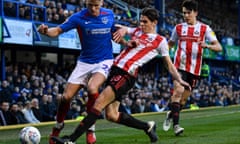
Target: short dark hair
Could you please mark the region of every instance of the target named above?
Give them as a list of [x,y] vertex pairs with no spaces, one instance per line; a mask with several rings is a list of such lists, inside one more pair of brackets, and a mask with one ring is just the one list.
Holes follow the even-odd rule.
[[188,10],[193,11],[191,10],[195,11],[198,11],[198,2],[195,0],[184,0],[182,4],[182,7],[184,7]]
[[159,14],[158,10],[154,9],[156,8],[146,7],[148,8],[144,8],[141,13],[141,15],[148,17],[149,20],[152,21],[157,20],[158,22],[159,18]]

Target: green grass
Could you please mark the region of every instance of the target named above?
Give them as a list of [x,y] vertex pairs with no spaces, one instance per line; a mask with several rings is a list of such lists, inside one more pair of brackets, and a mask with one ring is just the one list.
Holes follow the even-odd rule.
[[[180,123],[185,129],[183,135],[176,137],[173,132],[172,128],[166,132],[162,130],[162,123],[165,117],[165,113],[151,113],[135,115],[134,116],[142,120],[146,121],[153,120],[157,122],[157,131],[159,136],[159,140],[158,144],[240,144],[240,105],[236,106],[207,108],[193,111],[186,110],[181,113],[181,118]],[[138,130],[130,128],[120,125],[109,122],[105,120],[98,120],[96,126],[97,144],[148,144],[149,140],[143,131]],[[19,144],[18,135],[20,129],[27,125],[16,125],[18,126],[0,127],[0,144]],[[55,122],[43,123],[39,125],[33,125],[40,130],[42,137],[41,144],[47,144],[49,134],[54,123]],[[69,134],[73,131],[78,123],[77,121],[66,121],[66,125],[61,135]],[[77,144],[85,144],[85,135],[84,135],[78,139]]]

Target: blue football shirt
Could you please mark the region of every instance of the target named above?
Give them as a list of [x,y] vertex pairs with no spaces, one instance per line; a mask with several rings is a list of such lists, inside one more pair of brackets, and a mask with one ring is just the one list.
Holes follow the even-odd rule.
[[115,29],[114,28],[114,15],[112,11],[108,9],[104,8],[100,8],[100,15],[96,17],[97,16],[91,16],[88,11],[89,10],[85,9],[70,16],[68,20],[59,26],[63,31],[64,32],[76,28],[79,35],[80,40],[82,49],[79,58],[80,61],[92,64],[94,63],[98,63],[104,60],[111,59],[113,59],[113,52],[111,38],[112,40],[112,33]]

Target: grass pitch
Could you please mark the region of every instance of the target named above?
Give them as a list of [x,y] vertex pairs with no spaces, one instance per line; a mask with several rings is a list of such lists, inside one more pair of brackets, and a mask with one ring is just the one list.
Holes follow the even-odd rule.
[[[176,137],[173,132],[172,128],[166,132],[162,130],[162,124],[165,117],[165,112],[161,113],[148,113],[133,115],[137,118],[145,121],[154,120],[157,124],[157,131],[159,138],[158,144],[225,144],[240,144],[240,105],[235,106],[223,107],[203,108],[191,111],[187,110],[182,111],[180,117],[181,117],[180,122],[181,126],[185,128],[184,133],[180,136]],[[143,131],[138,130],[130,128],[120,125],[109,122],[105,120],[98,120],[96,124],[97,144],[150,144],[149,139]],[[0,144],[19,144],[18,134],[21,128],[28,125],[17,125],[11,126],[0,127]],[[32,125],[39,129],[42,136],[41,140],[41,144],[48,144],[48,136],[54,123],[53,121],[48,123],[42,123],[38,125]],[[74,130],[76,126],[79,122],[74,120],[72,121],[66,121],[65,127],[61,134],[62,135],[70,134]],[[77,144],[85,144],[85,134],[77,140]]]

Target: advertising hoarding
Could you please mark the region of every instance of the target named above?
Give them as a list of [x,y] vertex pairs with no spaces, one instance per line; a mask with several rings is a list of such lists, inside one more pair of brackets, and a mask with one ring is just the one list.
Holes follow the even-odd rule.
[[238,46],[225,46],[225,52],[226,50],[225,58],[226,60],[235,61],[240,61],[240,47]]
[[63,33],[60,35],[59,36],[58,42],[59,48],[77,49],[80,50],[81,48],[81,46],[78,34],[77,33],[76,29],[72,29],[74,30],[71,30],[67,32]]
[[4,37],[3,41],[4,43],[19,44],[32,45],[33,43],[33,35],[32,22],[21,21],[17,20],[9,19],[4,19],[6,24],[4,28],[3,29],[3,37]]

